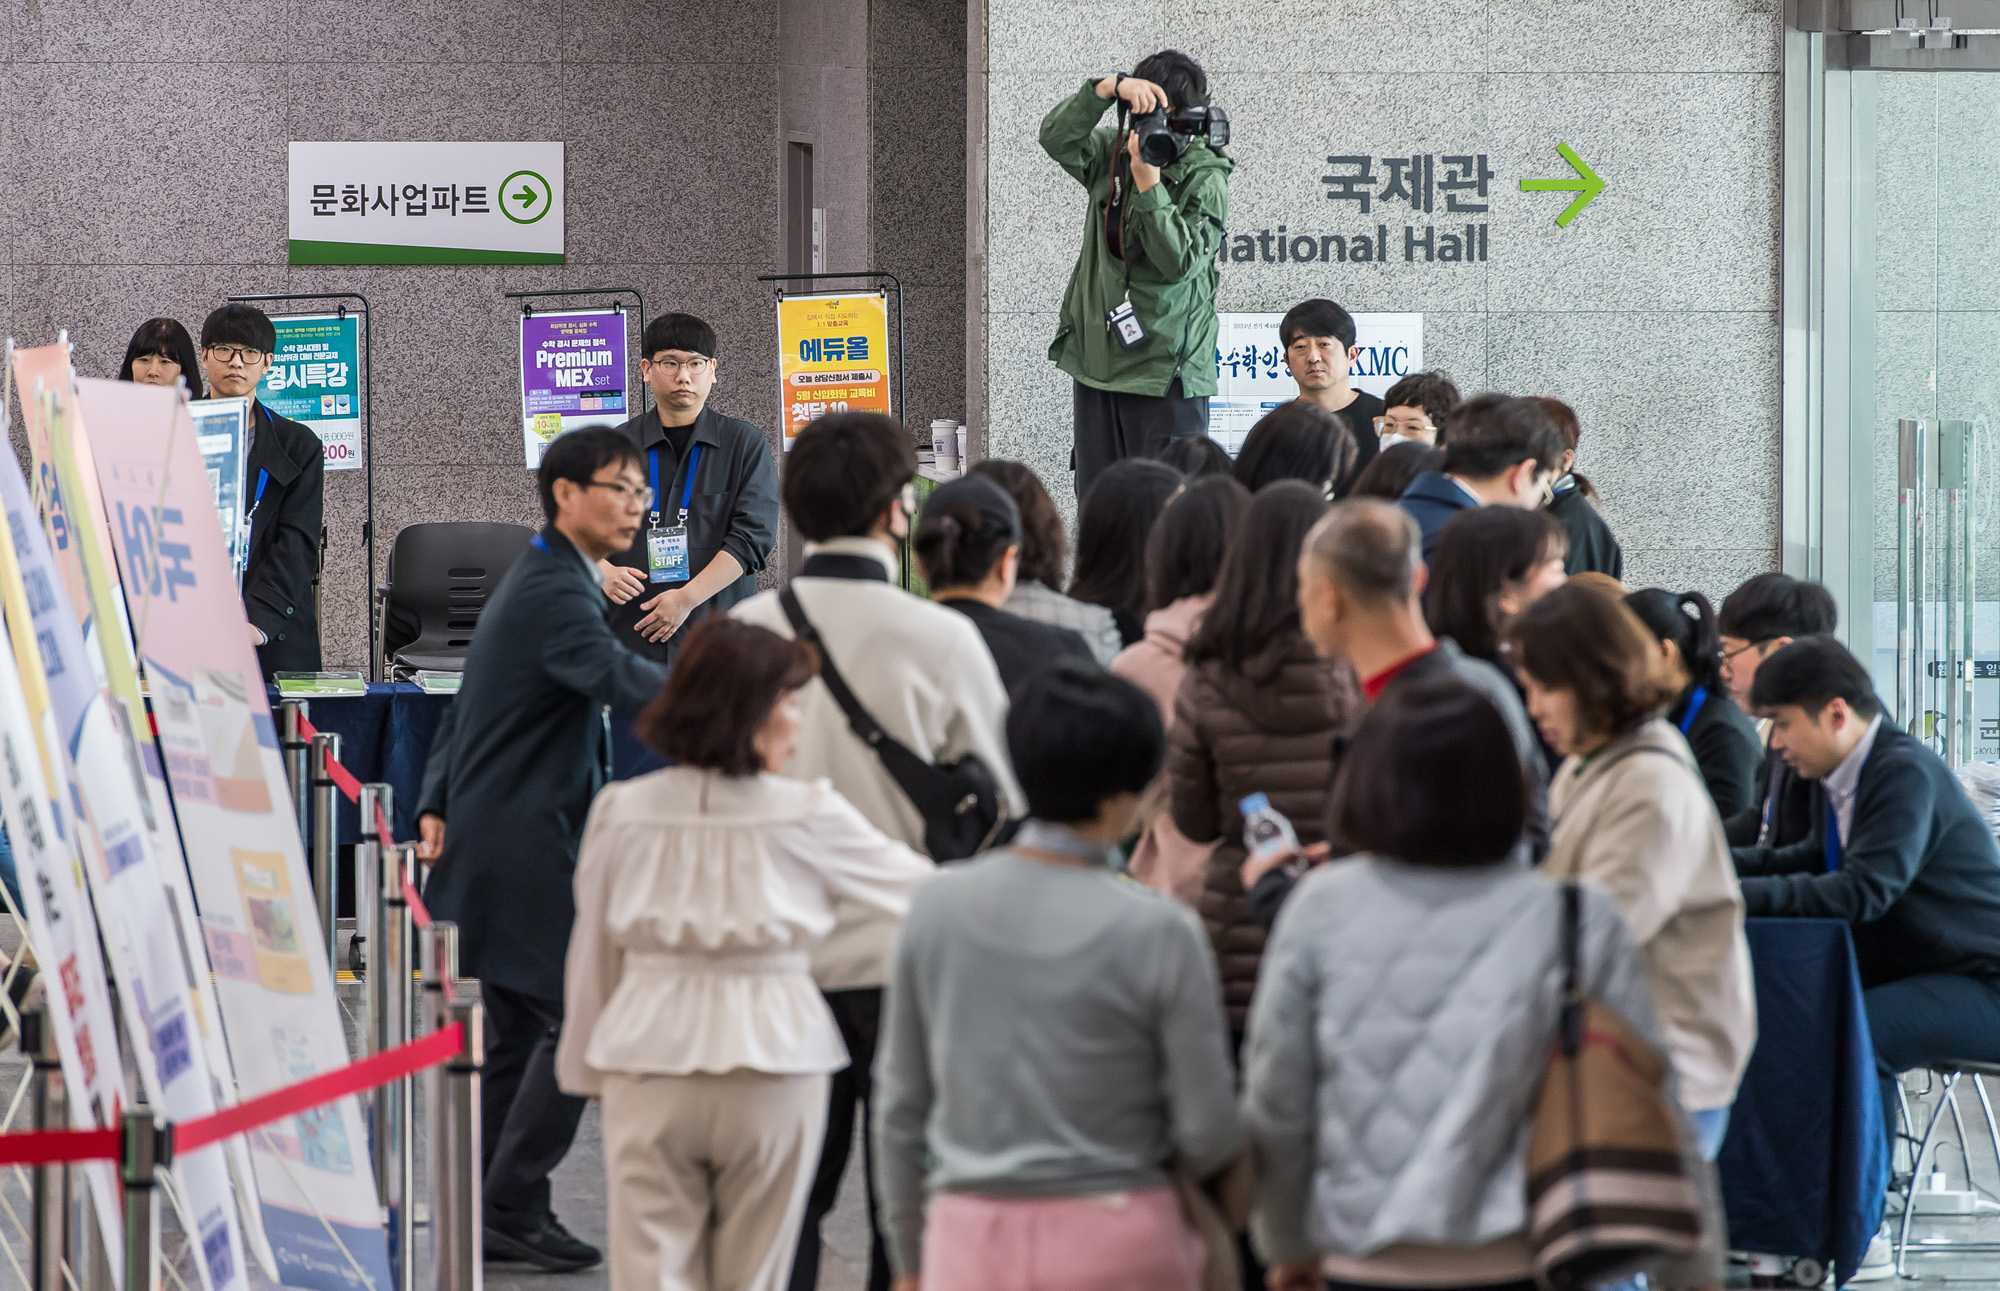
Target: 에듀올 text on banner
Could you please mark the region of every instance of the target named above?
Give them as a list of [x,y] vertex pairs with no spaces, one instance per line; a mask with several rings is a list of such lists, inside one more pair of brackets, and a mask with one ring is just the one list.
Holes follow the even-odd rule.
[[[291,811],[275,730],[202,463],[184,406],[162,388],[87,379],[79,382],[79,400],[94,429],[99,478],[116,540],[129,608],[154,707],[241,1092],[246,1099],[341,1066],[348,1060],[328,955],[316,916],[300,836]],[[318,1291],[364,1291],[388,1287],[388,1254],[357,1100],[346,1098],[294,1117],[251,1141],[264,1222],[284,1285]],[[331,1223],[339,1241],[327,1235],[314,1212]]]

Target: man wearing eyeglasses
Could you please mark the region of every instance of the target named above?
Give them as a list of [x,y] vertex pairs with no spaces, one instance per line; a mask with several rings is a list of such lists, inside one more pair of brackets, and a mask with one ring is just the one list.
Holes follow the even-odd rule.
[[707,406],[717,375],[715,331],[693,315],[675,313],[655,318],[645,329],[640,370],[654,397],[654,407],[621,427],[640,444],[650,493],[642,529],[630,548],[602,562],[604,594],[613,602],[612,624],[622,642],[644,657],[668,663],[685,629],[708,613],[723,611],[756,593],[757,579],[776,543],[780,487],[773,455],[762,432],[752,423],[720,414]]
[[322,667],[316,592],[321,563],[324,491],[324,451],[318,436],[304,425],[273,413],[254,398],[259,382],[273,360],[276,340],[274,325],[260,309],[233,302],[211,312],[201,328],[201,355],[212,398],[250,397],[245,489],[250,499],[250,533],[241,593],[263,673],[318,671]]

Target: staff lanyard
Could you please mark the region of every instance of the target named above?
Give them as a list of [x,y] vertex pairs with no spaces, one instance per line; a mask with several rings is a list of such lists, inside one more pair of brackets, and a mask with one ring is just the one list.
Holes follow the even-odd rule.
[[[686,459],[686,475],[679,510],[678,524],[685,528],[700,448],[699,442],[691,442]],[[654,509],[651,516],[653,526],[657,528],[660,517],[659,505],[662,498],[660,487],[659,458],[660,445],[654,445],[649,455],[651,481],[654,497]]]
[[1706,701],[1709,692],[1705,686],[1697,686],[1691,694],[1685,711],[1677,726],[1681,734],[1686,737]]

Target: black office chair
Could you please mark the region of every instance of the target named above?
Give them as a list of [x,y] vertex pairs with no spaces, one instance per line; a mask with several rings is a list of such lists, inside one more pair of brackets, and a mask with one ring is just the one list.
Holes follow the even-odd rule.
[[378,622],[376,676],[385,676],[385,669],[460,671],[480,613],[498,582],[532,540],[535,531],[522,525],[473,522],[411,524],[398,532],[388,560],[387,583],[377,587]]

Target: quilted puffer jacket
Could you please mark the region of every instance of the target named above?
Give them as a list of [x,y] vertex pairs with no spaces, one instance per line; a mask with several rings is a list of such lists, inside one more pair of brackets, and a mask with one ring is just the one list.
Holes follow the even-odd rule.
[[[1244,1112],[1259,1167],[1257,1235],[1268,1262],[1335,1256],[1360,1260],[1399,1243],[1470,1248],[1521,1234],[1526,1229],[1526,1137],[1562,1001],[1558,884],[1513,862],[1452,870],[1357,857],[1320,867],[1301,881],[1274,925],[1244,1049]],[[1603,893],[1583,887],[1579,974],[1584,990],[1658,1046],[1648,971],[1616,908]]]
[[1175,826],[1194,844],[1221,840],[1208,860],[1198,908],[1216,951],[1232,1033],[1242,1035],[1266,938],[1265,926],[1255,917],[1238,875],[1245,857],[1240,799],[1261,791],[1291,822],[1304,846],[1323,841],[1335,759],[1335,742],[1357,718],[1361,699],[1350,667],[1320,659],[1302,636],[1293,635],[1275,642],[1238,672],[1212,659],[1190,668],[1178,692],[1167,761]]

